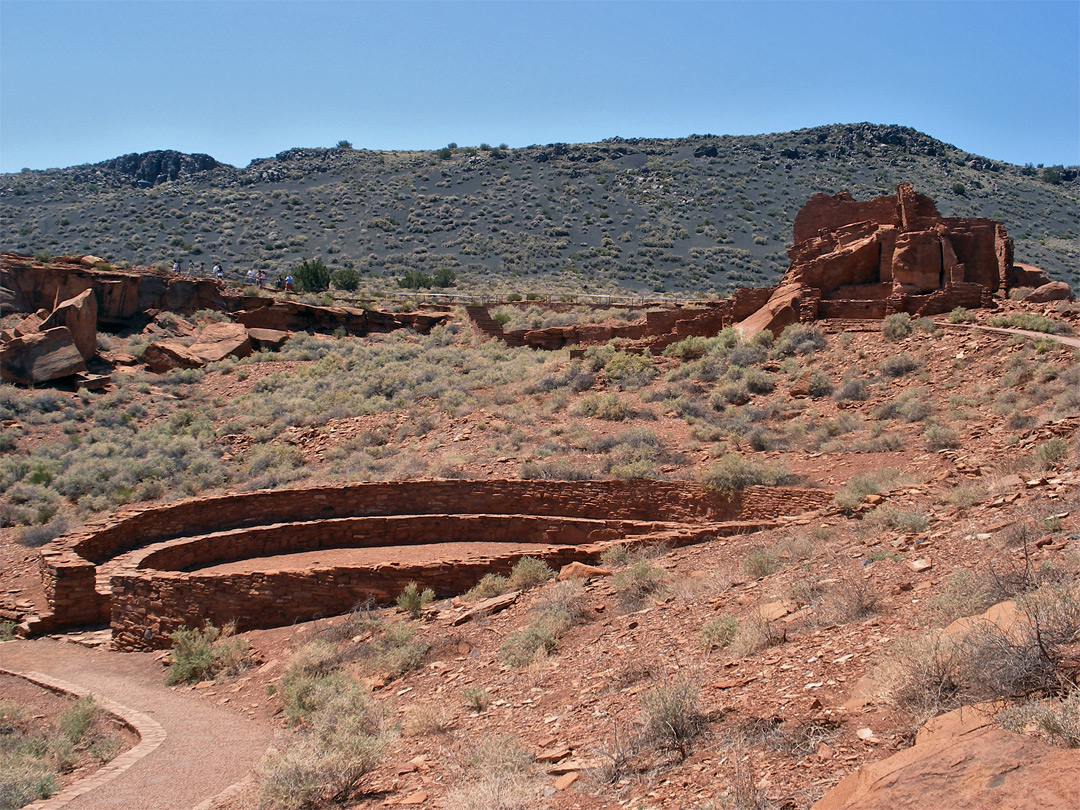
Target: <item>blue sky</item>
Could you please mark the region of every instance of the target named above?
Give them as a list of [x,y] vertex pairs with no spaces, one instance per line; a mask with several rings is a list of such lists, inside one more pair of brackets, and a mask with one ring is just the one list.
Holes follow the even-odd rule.
[[761,134],[831,123],[873,122],[911,126],[968,151],[1015,163],[1080,164],[1080,2],[558,2],[202,2],[195,0],[144,2],[65,2],[0,0],[0,170],[6,172],[95,162],[126,153],[166,148],[205,153],[238,166],[295,146],[332,146],[340,139],[374,149],[433,149],[447,144],[583,142],[612,137],[675,137],[693,134]]

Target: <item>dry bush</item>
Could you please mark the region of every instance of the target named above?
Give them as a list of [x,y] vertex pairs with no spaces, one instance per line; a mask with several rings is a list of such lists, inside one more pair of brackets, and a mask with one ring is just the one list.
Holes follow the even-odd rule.
[[171,653],[171,663],[166,683],[173,684],[235,675],[250,665],[251,660],[249,643],[245,640],[234,636],[235,626],[231,622],[220,629],[208,622],[201,630],[182,628],[169,635],[173,645]]
[[1080,688],[1073,687],[1065,697],[1060,700],[1053,699],[1035,700],[1007,708],[998,715],[998,722],[1004,729],[1020,733],[1035,729],[1051,742],[1070,748],[1080,748]]
[[738,632],[731,644],[732,652],[737,656],[742,657],[755,654],[770,647],[784,643],[787,639],[787,630],[781,623],[768,621],[752,610],[740,623]]
[[429,703],[416,703],[408,706],[402,720],[402,734],[406,737],[414,737],[427,736],[447,733],[454,725],[454,718],[445,705]]
[[1068,585],[1047,585],[1018,599],[1019,614],[1010,627],[1000,628],[987,621],[975,621],[967,632],[950,636],[937,633],[900,641],[878,664],[874,677],[889,702],[923,720],[960,705],[993,699],[1017,699],[1035,695],[1057,694],[1070,687],[1077,673],[1074,648],[1080,640],[1080,600]]
[[739,627],[738,621],[733,617],[724,615],[713,618],[704,624],[701,631],[701,644],[708,649],[715,648],[723,648],[729,645],[735,638]]
[[626,609],[635,609],[663,589],[665,577],[663,569],[650,563],[647,559],[637,558],[632,561],[624,568],[613,575],[612,584],[621,603]]
[[513,566],[510,577],[510,583],[513,588],[527,590],[537,586],[554,578],[555,572],[547,563],[538,558],[527,556],[522,558]]
[[705,719],[698,706],[699,689],[695,683],[687,678],[680,678],[643,693],[640,697],[643,739],[649,744],[662,750],[675,752],[682,761],[689,754],[691,742],[704,730]]
[[880,609],[881,596],[872,583],[864,579],[853,576],[844,576],[836,583],[831,585],[823,600],[823,615],[826,620],[840,624],[864,619],[877,613]]
[[298,810],[302,808],[344,803],[362,793],[372,772],[380,761],[384,745],[379,711],[362,687],[354,681],[344,680],[329,691],[319,708],[312,713],[308,731],[301,732],[284,750],[271,749],[259,767],[261,806],[283,810]]
[[769,575],[780,569],[782,564],[778,554],[766,545],[751,550],[742,561],[742,569],[746,574],[755,578],[761,578]]
[[460,784],[447,794],[447,806],[464,810],[530,810],[538,805],[540,785],[530,771],[530,758],[523,750],[515,737],[508,734],[494,734],[486,736],[468,751],[460,768]]
[[512,589],[509,578],[498,574],[488,573],[483,576],[477,585],[467,591],[465,595],[467,599],[478,601],[500,595]]

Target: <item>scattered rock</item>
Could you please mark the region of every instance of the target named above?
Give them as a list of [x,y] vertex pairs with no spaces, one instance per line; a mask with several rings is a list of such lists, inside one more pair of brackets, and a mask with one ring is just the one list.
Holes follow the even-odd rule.
[[0,375],[4,380],[24,385],[37,385],[50,381],[64,378],[86,370],[84,360],[75,343],[70,331],[64,325],[19,337],[5,343],[0,354]]

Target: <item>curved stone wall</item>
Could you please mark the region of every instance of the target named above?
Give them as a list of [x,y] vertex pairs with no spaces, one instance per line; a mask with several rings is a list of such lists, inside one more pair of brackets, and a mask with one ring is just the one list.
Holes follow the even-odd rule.
[[[755,487],[729,498],[694,484],[644,481],[551,482],[507,480],[430,480],[260,492],[181,501],[161,507],[127,510],[63,536],[41,550],[41,572],[52,615],[42,619],[40,630],[111,621],[117,645],[128,648],[165,646],[169,633],[182,626],[235,621],[240,629],[274,626],[349,610],[359,601],[392,599],[410,580],[435,589],[440,596],[461,593],[488,572],[509,570],[529,544],[554,566],[593,558],[614,541],[689,543],[709,536],[758,530],[779,516],[797,514],[827,505],[832,496],[820,490]],[[395,548],[447,542],[506,543],[507,552],[487,552],[465,560],[422,563],[339,564],[302,570],[200,572],[206,567],[235,561],[333,549]]]

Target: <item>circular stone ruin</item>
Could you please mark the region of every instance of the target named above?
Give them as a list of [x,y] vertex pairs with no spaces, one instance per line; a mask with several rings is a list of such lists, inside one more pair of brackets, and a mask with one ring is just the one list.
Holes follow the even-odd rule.
[[752,487],[729,497],[690,483],[643,481],[558,482],[507,480],[426,480],[273,491],[180,501],[165,506],[126,510],[62,536],[41,550],[41,573],[51,612],[38,618],[31,631],[42,632],[88,624],[111,623],[114,645],[125,650],[168,646],[170,633],[180,628],[234,622],[238,631],[279,626],[349,611],[359,602],[391,602],[410,581],[443,597],[463,592],[489,573],[506,573],[522,556],[540,557],[556,568],[570,562],[593,560],[615,542],[684,545],[723,535],[742,534],[774,526],[780,518],[827,506],[832,496],[818,489]]

